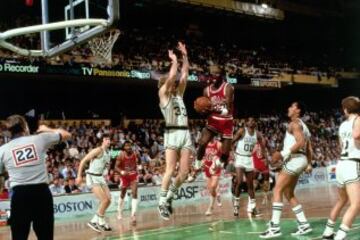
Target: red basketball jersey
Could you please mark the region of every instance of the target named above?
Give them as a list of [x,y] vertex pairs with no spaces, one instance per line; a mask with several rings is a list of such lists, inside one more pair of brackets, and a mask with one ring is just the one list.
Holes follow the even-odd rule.
[[263,154],[262,153],[261,148],[259,143],[257,143],[254,148],[252,155],[254,165],[255,169],[256,169],[260,172],[268,172],[269,170],[268,166],[265,163],[266,160],[265,159]]
[[120,162],[119,164],[119,168],[128,172],[129,173],[136,173],[137,171],[137,157],[135,153],[132,153],[129,157],[124,151],[119,157]]
[[[208,86],[207,89],[207,94],[213,106],[215,106],[219,108],[224,107],[225,107],[228,109],[232,108],[232,106],[227,106],[226,99],[226,88],[229,83],[223,82],[218,89],[214,90],[212,89],[212,85]],[[213,116],[223,118],[227,118],[232,117],[233,112],[230,112],[226,115],[222,115],[218,113],[211,113],[210,117]]]
[[214,157],[220,157],[221,155],[221,150],[218,146],[218,141],[215,141],[211,142],[207,145],[204,157],[205,162],[206,161],[213,161],[214,159]]

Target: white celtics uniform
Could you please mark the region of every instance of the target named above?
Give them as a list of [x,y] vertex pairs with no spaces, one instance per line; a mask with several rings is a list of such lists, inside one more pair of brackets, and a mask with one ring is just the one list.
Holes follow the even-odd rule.
[[165,126],[166,130],[164,136],[164,144],[165,148],[177,150],[186,149],[193,150],[193,146],[190,133],[188,129],[188,120],[186,108],[183,100],[182,96],[178,95],[175,96],[171,95],[168,102],[164,107],[160,106],[161,110],[165,120]]
[[107,167],[110,162],[110,155],[108,151],[103,151],[102,155],[98,158],[93,159],[90,163],[89,168],[86,172],[86,182],[87,186],[91,188],[94,185],[107,185],[105,179],[103,175]]
[[360,149],[356,147],[355,142],[352,136],[353,127],[355,120],[359,116],[355,116],[350,119],[348,119],[341,124],[339,130],[339,137],[341,142],[342,148],[341,157],[340,161],[338,161],[336,169],[336,177],[339,187],[343,187],[347,184],[360,181]]
[[[292,153],[289,159],[284,159],[283,171],[284,171],[291,175],[299,176],[306,168],[308,164],[305,147],[303,148],[299,149],[297,153]],[[290,149],[296,142],[295,138],[292,134],[287,131],[285,136],[283,149]],[[307,145],[308,141],[310,141],[310,139],[311,135],[309,130],[305,123],[300,119],[298,119],[298,120],[302,126],[303,133],[305,138],[305,146]]]
[[257,132],[255,130],[253,136],[252,134],[251,136],[246,127],[245,129],[245,133],[242,139],[239,140],[236,147],[235,154],[235,167],[238,168],[244,168],[246,172],[250,171],[254,171],[254,166],[252,158],[252,153],[256,143],[258,142],[257,136]]

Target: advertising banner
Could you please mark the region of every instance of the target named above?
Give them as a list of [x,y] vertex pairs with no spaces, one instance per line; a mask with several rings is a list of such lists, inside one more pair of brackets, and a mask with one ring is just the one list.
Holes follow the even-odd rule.
[[[54,209],[55,219],[70,218],[85,215],[90,215],[96,212],[98,205],[98,201],[92,193],[83,193],[81,194],[77,194],[58,196],[54,196]],[[186,183],[179,189],[175,197],[174,206],[186,205],[200,200],[209,200],[209,195],[206,189],[206,182],[202,181],[197,181],[199,182]],[[158,205],[158,199],[160,191],[160,186],[153,186],[151,187],[142,187],[138,188],[138,200],[139,208],[143,208],[154,207]],[[231,196],[231,178],[225,178],[220,181],[220,191],[224,199]],[[117,211],[119,197],[120,191],[111,191],[111,204],[106,212],[112,212]],[[10,213],[10,200],[0,201],[0,211],[7,212],[8,216]],[[125,197],[124,211],[131,208],[131,191],[128,191]]]

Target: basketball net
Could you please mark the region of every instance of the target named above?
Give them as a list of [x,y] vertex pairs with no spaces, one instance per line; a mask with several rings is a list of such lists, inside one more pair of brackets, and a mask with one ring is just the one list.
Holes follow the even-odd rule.
[[111,64],[112,62],[112,50],[114,45],[120,34],[120,30],[116,29],[111,29],[111,30],[100,36],[96,37],[92,39],[88,42],[89,47],[92,52],[93,56],[95,57],[94,62],[96,64]]

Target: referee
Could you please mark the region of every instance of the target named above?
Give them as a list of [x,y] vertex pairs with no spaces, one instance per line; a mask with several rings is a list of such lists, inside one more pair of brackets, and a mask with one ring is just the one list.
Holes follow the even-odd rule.
[[39,126],[37,135],[30,135],[28,125],[24,117],[17,115],[13,115],[8,117],[5,123],[6,128],[11,134],[11,141],[0,147],[0,173],[5,166],[9,175],[10,187],[13,193],[11,199],[11,212],[10,221],[12,237],[13,240],[26,240],[29,234],[31,223],[36,234],[39,240],[52,240],[54,232],[54,223],[53,200],[51,193],[48,186],[48,177],[46,163],[46,153],[49,148],[60,142],[70,138],[70,133],[61,129],[51,129],[44,125]]

